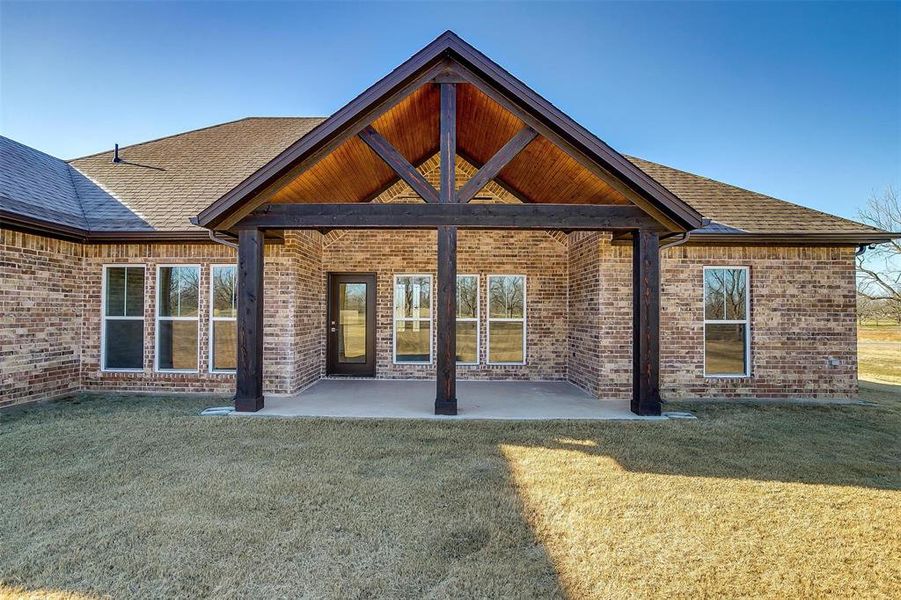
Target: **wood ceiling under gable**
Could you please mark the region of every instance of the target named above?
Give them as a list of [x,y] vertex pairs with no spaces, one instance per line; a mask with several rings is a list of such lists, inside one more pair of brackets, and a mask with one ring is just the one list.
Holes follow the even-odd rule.
[[[525,201],[551,203],[629,204],[628,200],[544,137],[539,136],[498,174],[496,181]],[[345,203],[370,201],[398,180],[396,173],[357,136],[347,140],[310,168],[289,182],[272,196],[271,203]],[[486,161],[524,127],[523,122],[471,84],[457,84],[457,148],[459,156],[479,166]],[[429,83],[420,87],[372,123],[372,127],[386,139],[414,166],[418,166],[438,151],[440,98],[437,85]]]

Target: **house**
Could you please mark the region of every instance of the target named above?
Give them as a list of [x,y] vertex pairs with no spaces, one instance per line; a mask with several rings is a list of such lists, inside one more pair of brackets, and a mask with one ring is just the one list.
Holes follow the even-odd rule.
[[234,393],[238,410],[259,410],[266,394],[291,394],[326,376],[436,380],[435,412],[453,415],[457,409],[456,380],[568,380],[599,398],[629,398],[636,414],[659,414],[661,397],[841,397],[856,394],[855,251],[894,237],[891,233],[640,159],[621,155],[454,34],[448,31],[329,118],[247,118],[65,162],[4,138],[0,174],[0,360],[0,404],[7,405],[84,390]]

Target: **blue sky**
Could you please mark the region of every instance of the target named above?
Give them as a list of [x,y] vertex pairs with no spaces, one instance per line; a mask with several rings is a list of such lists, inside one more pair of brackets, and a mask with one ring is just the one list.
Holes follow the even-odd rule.
[[891,184],[901,188],[901,3],[477,3],[455,4],[203,2],[86,3],[10,2],[0,2],[0,133],[65,159],[237,118],[256,115],[328,115],[446,29],[452,29],[620,151],[852,218],[870,194]]

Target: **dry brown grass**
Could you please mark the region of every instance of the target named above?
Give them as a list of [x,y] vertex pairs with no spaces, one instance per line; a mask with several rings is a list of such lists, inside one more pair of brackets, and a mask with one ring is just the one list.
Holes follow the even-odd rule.
[[54,404],[0,416],[0,595],[57,593],[60,597],[333,597],[592,597],[801,596],[890,597],[900,586],[901,393],[865,391],[876,406],[806,406],[693,403],[698,421],[645,423],[340,421],[203,418],[195,415],[209,400],[107,397]]
[[901,383],[901,326],[895,325],[859,325],[858,330],[858,343],[859,375],[861,379],[879,382],[894,383]]

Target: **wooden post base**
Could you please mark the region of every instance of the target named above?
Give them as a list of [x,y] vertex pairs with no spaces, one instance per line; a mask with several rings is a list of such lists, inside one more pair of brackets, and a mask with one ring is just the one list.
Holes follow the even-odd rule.
[[254,398],[238,398],[237,395],[234,399],[234,404],[236,412],[256,412],[260,410],[264,407],[264,401],[262,396]]
[[458,414],[457,405],[456,399],[449,401],[440,401],[436,399],[435,406],[435,414],[438,415],[452,416]]

